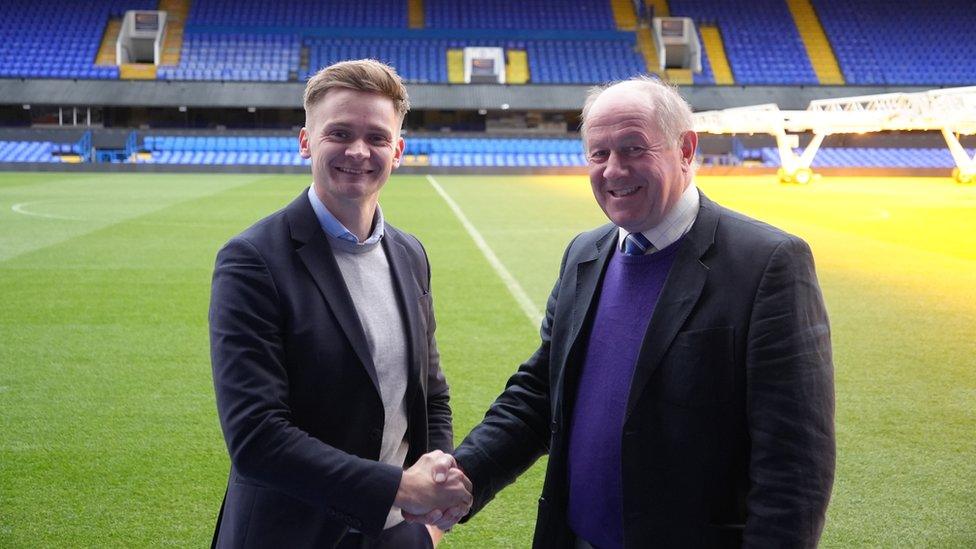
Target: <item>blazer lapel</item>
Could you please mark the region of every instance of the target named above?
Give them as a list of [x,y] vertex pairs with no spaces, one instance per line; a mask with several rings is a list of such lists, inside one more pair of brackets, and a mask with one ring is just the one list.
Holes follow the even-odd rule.
[[306,190],[288,206],[286,210],[293,240],[297,243],[296,252],[303,262],[329,306],[358,357],[365,368],[378,393],[380,391],[375,368],[370,355],[364,330],[327,238],[320,225],[309,202]]
[[418,316],[418,301],[420,297],[417,281],[410,275],[413,271],[410,258],[405,247],[400,243],[397,233],[387,225],[385,234],[382,240],[382,245],[387,254],[392,273],[401,312],[402,312],[409,349],[407,399],[408,405],[417,394],[416,388],[420,378],[422,360],[418,353],[422,346],[417,338],[425,338],[426,334],[419,330],[420,324]]
[[644,388],[679,330],[684,324],[698,300],[705,283],[709,268],[700,260],[712,245],[718,218],[714,203],[701,194],[700,210],[697,219],[678,250],[675,260],[666,280],[648,326],[638,358],[630,389],[627,407],[627,418],[631,414]]
[[616,241],[616,227],[612,227],[605,235],[598,240],[592,249],[584,251],[577,265],[576,285],[571,328],[571,347],[575,345],[580,333],[583,324],[591,308],[598,284]]
[[576,284],[568,343],[563,361],[557,376],[555,391],[558,396],[552,404],[552,415],[563,425],[568,418],[563,417],[565,410],[563,403],[572,400],[573,395],[565,395],[567,370],[574,367],[579,367],[579,362],[572,359],[580,345],[581,329],[592,307],[600,279],[616,242],[616,226],[611,226],[603,236],[589,249],[581,251],[576,266]]

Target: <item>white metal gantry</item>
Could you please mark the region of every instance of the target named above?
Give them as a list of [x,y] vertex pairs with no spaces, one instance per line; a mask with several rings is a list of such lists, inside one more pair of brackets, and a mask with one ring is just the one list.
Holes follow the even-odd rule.
[[[780,177],[782,181],[804,183],[810,180],[812,173],[810,166],[825,136],[835,134],[906,130],[937,130],[942,133],[956,165],[953,175],[960,183],[976,182],[976,157],[970,157],[959,142],[959,135],[976,135],[976,86],[933,90],[916,93],[895,93],[843,98],[813,100],[804,111],[783,111],[775,103],[696,113],[694,117],[696,132],[718,134],[767,133],[775,136],[781,161]],[[793,150],[798,144],[798,134],[802,132],[812,132],[814,138],[798,156]]]

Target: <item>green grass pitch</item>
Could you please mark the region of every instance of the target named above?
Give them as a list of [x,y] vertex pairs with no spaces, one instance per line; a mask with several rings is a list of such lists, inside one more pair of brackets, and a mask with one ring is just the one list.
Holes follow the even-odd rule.
[[[211,383],[206,319],[214,252],[231,236],[294,198],[308,182],[308,176],[37,174],[4,173],[0,175],[0,547],[151,546],[201,547],[208,543],[226,479],[228,460],[217,422]],[[771,178],[700,178],[699,185],[714,200],[802,235],[813,247],[833,328],[837,399],[838,469],[823,547],[976,547],[976,187],[955,185],[949,179],[824,179],[806,187],[780,186]],[[505,381],[537,343],[537,331],[443,199],[423,176],[395,176],[380,200],[389,221],[421,237],[432,259],[439,345],[453,394],[457,442],[476,424]],[[538,309],[543,308],[565,244],[575,233],[604,222],[584,177],[436,176],[436,180],[456,202]],[[544,468],[544,459],[471,521],[447,535],[445,547],[528,547]]]

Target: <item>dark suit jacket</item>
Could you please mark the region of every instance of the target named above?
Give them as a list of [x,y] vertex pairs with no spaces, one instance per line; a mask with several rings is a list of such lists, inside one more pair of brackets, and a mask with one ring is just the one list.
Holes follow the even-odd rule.
[[[631,386],[622,435],[622,467],[624,544],[628,547],[815,547],[822,529],[834,473],[833,383],[829,327],[809,248],[801,239],[716,205],[702,195],[699,216],[681,243],[643,341]],[[484,419],[457,448],[455,455],[474,485],[476,512],[542,454],[551,453],[539,506],[534,547],[570,547],[574,537],[567,524],[567,438],[577,380],[607,260],[616,245],[616,227],[609,225],[577,236],[566,251],[541,327],[542,346],[515,373]]]
[[[212,287],[210,326],[213,374],[218,411],[231,462],[229,482],[214,541],[220,547],[332,547],[350,527],[370,535],[381,531],[399,485],[401,468],[377,462],[384,425],[384,410],[363,328],[324,233],[304,192],[294,202],[230,240],[217,255]],[[451,450],[453,437],[447,385],[439,367],[426,254],[418,240],[386,224],[382,245],[390,264],[410,346],[407,394],[409,464],[430,449]]]

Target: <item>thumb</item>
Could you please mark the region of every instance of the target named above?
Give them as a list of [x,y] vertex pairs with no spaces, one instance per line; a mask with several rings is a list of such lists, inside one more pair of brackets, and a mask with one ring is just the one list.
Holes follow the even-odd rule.
[[434,482],[439,483],[443,483],[447,478],[448,473],[452,468],[456,467],[456,462],[452,456],[448,454],[443,454],[435,458],[432,468],[432,474]]

